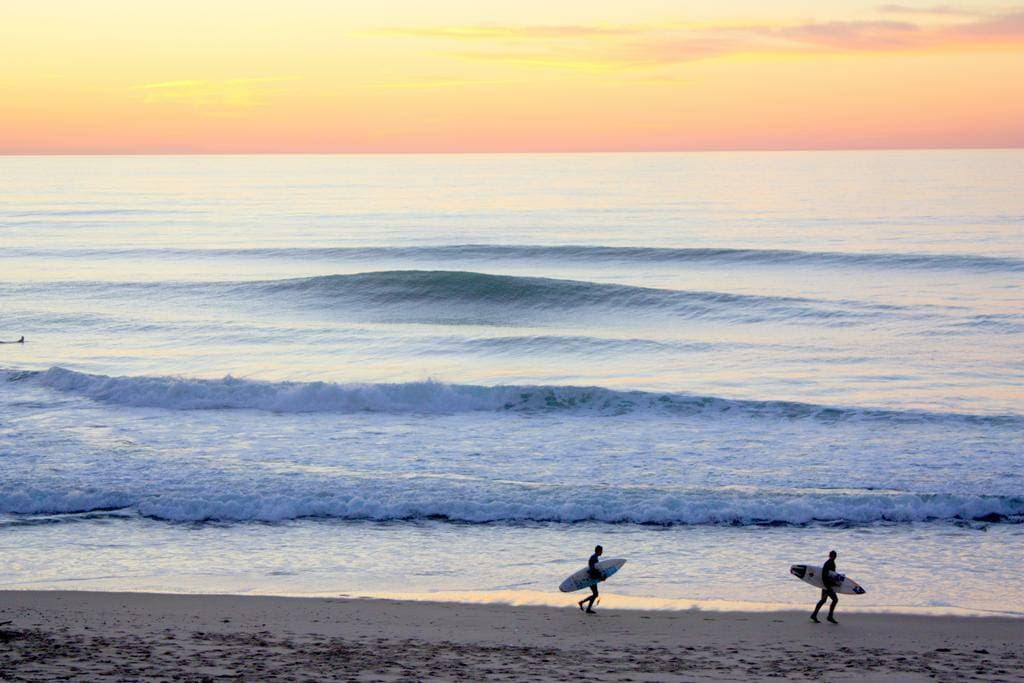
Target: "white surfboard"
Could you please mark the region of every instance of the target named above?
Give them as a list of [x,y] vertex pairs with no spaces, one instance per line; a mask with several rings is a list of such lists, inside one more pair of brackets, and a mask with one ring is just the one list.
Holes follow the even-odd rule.
[[[821,577],[821,566],[794,564],[790,569],[791,574],[820,589],[824,588]],[[841,573],[831,572],[831,582],[836,593],[861,595],[866,593],[865,589],[852,579]]]
[[[588,568],[583,568],[570,576],[563,581],[559,587],[560,592],[571,592],[594,585],[600,582],[590,577]],[[599,561],[596,566],[607,578],[614,574],[626,563],[626,559],[610,559]]]

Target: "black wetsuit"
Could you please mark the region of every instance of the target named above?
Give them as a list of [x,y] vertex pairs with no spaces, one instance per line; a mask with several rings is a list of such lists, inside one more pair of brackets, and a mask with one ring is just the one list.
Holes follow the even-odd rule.
[[834,610],[838,601],[838,597],[834,590],[833,581],[830,574],[836,571],[836,565],[834,560],[830,558],[823,564],[821,571],[821,578],[823,586],[820,600],[817,604],[813,613],[812,618],[816,618],[818,612],[827,600],[831,599],[829,611],[829,619],[833,619]]
[[[591,579],[599,581],[604,579],[604,575],[597,566],[600,557],[595,553],[590,556],[588,563],[588,573]],[[586,611],[592,611],[593,604],[599,594],[596,582],[591,587],[592,595],[579,602],[581,609],[584,602],[590,602]]]
[[599,561],[599,557],[596,553],[591,555],[588,561],[588,571],[591,578],[596,579],[601,579],[603,576],[597,566]]
[[830,558],[823,564],[821,572],[822,582],[825,590],[832,593],[833,583],[831,575],[832,573],[836,572],[836,565],[834,560]]

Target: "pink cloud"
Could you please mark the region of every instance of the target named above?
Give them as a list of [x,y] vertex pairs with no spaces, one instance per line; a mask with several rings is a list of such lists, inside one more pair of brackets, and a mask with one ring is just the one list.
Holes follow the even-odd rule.
[[942,5],[934,6],[914,6],[898,4],[883,4],[875,8],[880,12],[886,14],[915,15],[941,17],[969,17],[982,15],[982,12],[975,10],[970,10]]
[[891,21],[832,21],[828,22],[813,23],[777,28],[758,29],[757,33],[785,38],[801,43],[841,49],[870,49],[900,47],[905,47],[915,44],[920,38],[921,28],[914,23]]
[[947,29],[951,35],[979,38],[1005,39],[1010,38],[1024,39],[1024,9],[985,18],[975,22],[956,25]]
[[572,69],[648,68],[743,53],[775,53],[854,52],[923,50],[947,47],[968,48],[1010,44],[1024,38],[1024,9],[994,14],[980,14],[939,6],[915,8],[903,5],[881,5],[880,11],[925,14],[935,17],[973,17],[969,20],[946,20],[923,23],[901,20],[857,20],[810,22],[787,25],[761,24],[711,27],[649,26],[502,26],[496,25],[430,28],[384,29],[387,34],[465,41],[483,45],[488,40],[503,43],[502,49],[461,50],[448,53],[460,58]]

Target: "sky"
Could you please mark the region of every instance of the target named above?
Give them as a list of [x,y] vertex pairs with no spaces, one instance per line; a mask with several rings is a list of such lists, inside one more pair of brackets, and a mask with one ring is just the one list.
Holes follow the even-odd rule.
[[629,0],[435,0],[428,2],[405,0],[144,0],[0,0],[0,154],[481,152],[1024,147],[1024,2],[877,3],[846,0]]

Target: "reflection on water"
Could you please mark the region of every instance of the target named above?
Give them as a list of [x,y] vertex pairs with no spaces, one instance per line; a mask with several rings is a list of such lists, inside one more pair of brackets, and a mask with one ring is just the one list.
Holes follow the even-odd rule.
[[645,527],[601,524],[465,525],[446,523],[299,521],[283,524],[170,524],[136,517],[49,524],[3,526],[0,550],[9,560],[0,572],[0,587],[165,592],[345,596],[574,606],[574,594],[559,593],[558,583],[584,565],[594,544],[602,543],[608,556],[628,558],[626,566],[602,587],[602,608],[727,610],[810,609],[820,592],[788,574],[791,563],[822,563],[830,548],[839,550],[838,568],[868,589],[865,596],[840,595],[841,610],[936,613],[1023,613],[1012,606],[1024,604],[1024,589],[1004,577],[1014,574],[1024,533],[1021,525],[953,529],[941,523],[845,529],[814,527]]

